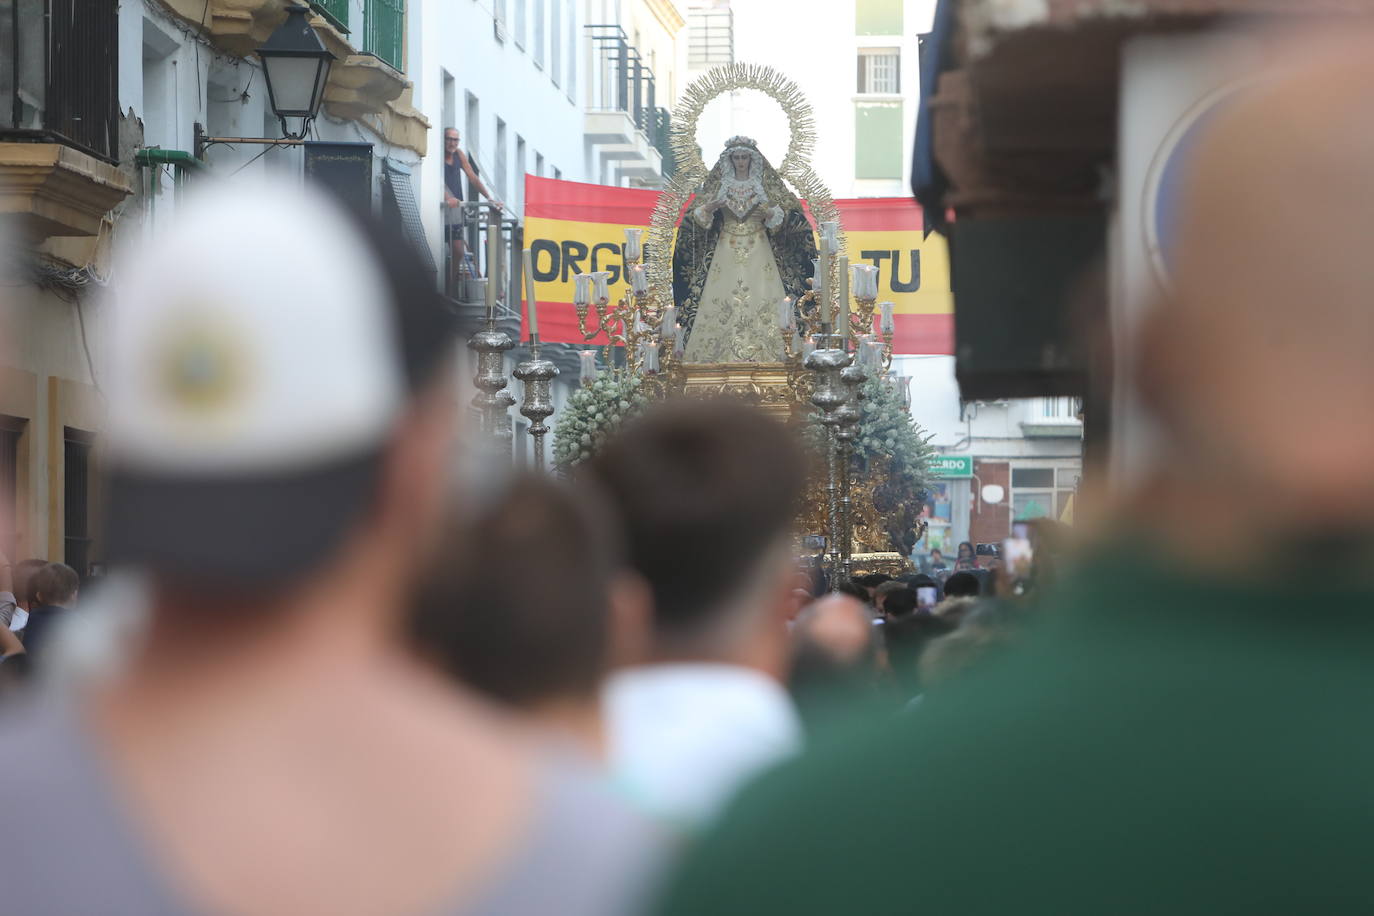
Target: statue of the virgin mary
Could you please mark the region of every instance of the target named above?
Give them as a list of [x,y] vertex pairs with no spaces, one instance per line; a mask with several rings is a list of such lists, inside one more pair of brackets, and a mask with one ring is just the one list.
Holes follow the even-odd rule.
[[754,140],[738,136],[729,140],[717,163],[691,202],[678,230],[673,262],[674,298],[686,337],[684,360],[690,363],[774,362],[783,360],[782,340],[778,328],[779,302],[787,295],[797,301],[806,291],[816,251],[815,238],[799,201],[759,151]]

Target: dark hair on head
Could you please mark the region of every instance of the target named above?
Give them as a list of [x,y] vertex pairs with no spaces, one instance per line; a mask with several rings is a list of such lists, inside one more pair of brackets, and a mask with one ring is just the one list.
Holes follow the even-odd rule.
[[717,610],[747,584],[766,552],[782,542],[796,513],[805,478],[804,460],[794,433],[760,411],[734,399],[683,399],[658,405],[624,427],[582,470],[605,489],[622,517],[631,566],[647,579],[653,594],[655,623],[661,634],[677,635],[711,623]]
[[875,599],[886,596],[895,592],[908,590],[907,584],[899,579],[897,580],[891,580],[883,583],[876,588],[874,594]]
[[33,603],[33,593],[31,585],[33,574],[46,565],[48,561],[30,558],[19,561],[13,567],[13,583],[16,602],[26,608]]
[[893,676],[904,691],[914,695],[920,688],[918,664],[923,651],[929,643],[955,630],[954,624],[928,614],[909,614],[886,623],[882,630]]
[[837,593],[844,594],[856,598],[865,603],[869,603],[870,597],[867,590],[853,580],[848,578],[838,580],[833,591]]
[[953,574],[944,583],[944,596],[949,597],[975,597],[979,595],[981,590],[979,578],[971,572],[962,571]]
[[[594,696],[608,668],[610,632],[608,592],[624,558],[619,533],[597,492],[544,477],[518,477],[497,499],[472,516],[451,520],[416,595],[412,632],[421,650],[461,681],[504,703],[527,707],[554,698]],[[530,558],[537,558],[538,574],[530,575]]]
[[969,540],[959,543],[957,553],[961,555],[964,548],[967,547],[971,555],[977,555],[973,544]]
[[33,573],[29,581],[29,592],[35,602],[47,605],[63,605],[74,599],[80,586],[79,576],[73,568],[63,563],[48,563]]
[[886,595],[882,607],[884,613],[894,618],[906,616],[914,612],[917,606],[917,594],[909,588],[903,587],[898,590]]
[[856,577],[855,576],[854,581],[865,588],[874,588],[886,582],[891,581],[893,577],[882,573],[871,573]]

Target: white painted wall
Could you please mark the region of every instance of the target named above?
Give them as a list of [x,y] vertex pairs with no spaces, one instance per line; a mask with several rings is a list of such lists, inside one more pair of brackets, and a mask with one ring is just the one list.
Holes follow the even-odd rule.
[[[582,111],[575,85],[580,79],[582,17],[576,0],[506,0],[505,40],[497,38],[495,4],[492,0],[420,0],[425,22],[423,33],[416,36],[412,22],[412,46],[420,45],[421,59],[409,73],[416,86],[415,103],[432,124],[430,152],[420,168],[421,178],[417,190],[428,235],[436,252],[442,252],[439,203],[442,199],[443,163],[442,130],[453,125],[463,133],[463,146],[475,154],[486,176],[497,175],[496,118],[506,122],[506,186],[488,188],[513,208],[521,199],[523,179],[516,160],[517,136],[526,142],[526,167],[533,173],[536,152],[545,157],[545,175],[551,178],[556,167],[567,180],[586,181],[582,136]],[[545,6],[543,66],[536,64],[533,42],[534,4]],[[455,102],[452,124],[445,124],[444,73],[453,78]],[[477,137],[468,136],[466,98],[470,94],[476,98],[479,112]],[[555,84],[548,44],[555,39],[562,43],[558,80]],[[552,35],[550,5],[559,3],[562,35]],[[515,19],[518,5],[524,5],[524,36],[517,35]]]
[[[894,41],[884,37],[855,35],[855,0],[804,0],[783,5],[773,0],[730,0],[734,16],[736,61],[769,65],[796,82],[811,103],[819,131],[812,165],[836,198],[909,195],[910,162],[919,98],[918,35],[929,30],[933,7],[931,0],[904,0],[903,35]],[[856,96],[857,53],[860,48],[893,46],[901,50],[901,94],[904,105],[902,178],[888,181],[855,179],[855,106]],[[786,122],[776,112],[776,105],[757,92],[736,92],[730,105],[711,106],[700,121],[698,137],[708,164],[714,163],[726,139],[738,133],[753,136],[771,162],[779,162],[790,140]]]
[[[210,44],[152,0],[122,4],[120,11],[120,104],[122,112],[132,111],[143,123],[144,145],[191,152],[194,147],[194,124],[203,124],[208,135],[273,138],[281,136],[278,120],[271,114],[265,82],[255,57],[238,58],[216,52]],[[271,148],[253,144],[210,146],[205,157],[211,172],[220,176],[276,170],[299,174],[304,157],[301,148]],[[373,143],[375,195],[381,190],[377,177],[383,157],[414,167],[421,161],[416,152],[391,146],[357,122],[337,119],[322,111],[309,138],[311,140]],[[170,170],[163,172],[162,193],[149,202],[152,219],[170,218],[175,205]],[[443,5],[437,0],[427,0],[410,8],[408,26],[412,38],[423,33],[428,9]],[[410,65],[424,50],[412,39],[408,48]],[[363,22],[362,3],[356,2],[350,20]],[[424,200],[418,174],[414,177],[417,197]],[[360,26],[350,37],[356,42],[363,40]]]

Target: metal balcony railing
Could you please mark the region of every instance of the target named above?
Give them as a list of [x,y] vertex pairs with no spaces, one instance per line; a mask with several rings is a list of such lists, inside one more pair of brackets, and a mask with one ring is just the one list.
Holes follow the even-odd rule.
[[478,304],[486,301],[483,285],[474,281],[486,280],[495,284],[498,315],[519,314],[508,304],[519,300],[521,240],[524,230],[517,219],[503,212],[499,222],[501,235],[497,245],[498,252],[496,263],[491,262],[489,242],[491,204],[486,201],[467,201],[454,209],[441,204],[441,219],[444,224],[443,259],[443,290],[448,297],[461,303]]
[[404,71],[405,0],[367,0],[365,8],[365,31],[364,50],[376,56],[399,71]]
[[335,25],[347,32],[349,28],[349,14],[350,0],[313,0],[311,5],[320,12]]
[[0,4],[0,104],[0,137],[58,141],[110,162],[118,161],[118,0],[11,0]]
[[584,26],[591,41],[591,58],[590,109],[598,111],[621,111],[631,116],[636,127],[653,141],[656,113],[656,83],[652,71],[645,63],[640,53],[628,40],[622,27],[612,24],[592,24]]
[[653,129],[650,133],[650,140],[659,152],[662,160],[661,170],[664,178],[670,178],[674,175],[676,164],[670,140],[671,126],[671,113],[666,109],[661,107],[654,110]]

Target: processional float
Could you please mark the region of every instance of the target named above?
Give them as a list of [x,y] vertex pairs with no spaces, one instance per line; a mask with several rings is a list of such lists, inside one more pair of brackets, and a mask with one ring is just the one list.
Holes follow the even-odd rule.
[[[736,63],[714,68],[688,87],[674,115],[671,139],[677,170],[657,201],[647,239],[641,228],[625,229],[623,289],[613,291],[608,270],[575,275],[573,302],[581,335],[598,347],[581,351],[582,384],[596,380],[599,362],[615,379],[634,378],[649,397],[739,395],[782,418],[801,421],[813,406],[824,436],[825,477],[812,488],[802,520],[803,533],[823,539],[826,568],[834,577],[863,571],[895,571],[906,566],[905,557],[880,541],[884,527],[873,504],[873,486],[857,498],[850,468],[863,411],[863,385],[871,378],[886,376],[892,363],[894,327],[893,303],[878,303],[878,267],[849,264],[838,207],[808,162],[816,135],[810,106],[795,83],[768,67]],[[708,173],[696,142],[697,123],[705,107],[721,94],[754,89],[775,100],[787,118],[792,139],[776,173],[809,208],[817,227],[816,256],[805,292],[795,299],[787,295],[775,305],[782,360],[774,362],[688,362],[685,332],[674,299],[672,253],[679,220]],[[529,252],[524,256],[530,356],[513,373],[526,384],[520,412],[530,419],[537,460],[542,468],[544,421],[554,412],[549,392],[558,368],[541,357]],[[494,317],[469,343],[478,353],[476,406],[481,409],[484,430],[509,442],[509,421],[499,422],[515,399],[503,391],[502,358],[514,343],[494,326]],[[864,541],[856,552],[856,528]],[[873,334],[876,313],[879,334]]]

